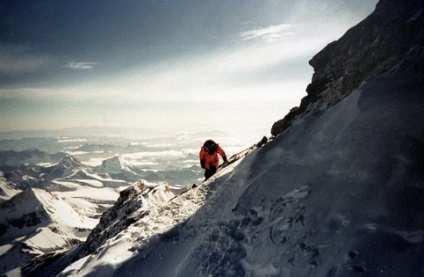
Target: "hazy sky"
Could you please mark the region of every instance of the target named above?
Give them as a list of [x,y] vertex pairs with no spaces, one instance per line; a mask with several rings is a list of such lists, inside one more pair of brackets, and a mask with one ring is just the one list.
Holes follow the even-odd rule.
[[338,38],[349,28],[356,24],[373,11],[377,0],[123,0],[119,1],[103,0],[19,0],[1,0],[0,8],[0,131],[36,129],[54,129],[74,127],[128,127],[148,130],[185,131],[222,130],[228,132],[247,132],[268,134],[273,122],[283,117],[291,107],[298,105],[312,76],[313,71],[308,62],[317,52],[330,42]]

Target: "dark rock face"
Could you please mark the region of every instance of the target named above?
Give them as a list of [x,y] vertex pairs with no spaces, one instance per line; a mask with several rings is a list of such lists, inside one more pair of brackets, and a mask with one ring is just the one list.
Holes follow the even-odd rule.
[[384,74],[406,73],[424,77],[424,1],[420,0],[403,1],[383,0],[378,3],[375,12],[356,26],[349,30],[337,41],[330,43],[309,62],[315,72],[311,82],[306,89],[308,95],[303,99],[299,108],[291,111],[285,118],[274,124],[271,133],[277,135],[286,129],[297,118],[306,111],[310,111],[318,109],[325,109],[337,103],[347,95],[357,88],[366,80]]
[[42,211],[43,212],[33,212],[22,216],[21,218],[13,219],[9,221],[10,225],[16,227],[20,228],[37,226],[37,225],[41,224],[44,220],[48,220],[48,216],[46,212]]
[[271,129],[271,134],[275,136],[276,135],[277,135],[289,127],[295,118],[299,115],[304,111],[304,108],[299,107],[295,107],[290,110],[290,111],[284,118],[274,123]]

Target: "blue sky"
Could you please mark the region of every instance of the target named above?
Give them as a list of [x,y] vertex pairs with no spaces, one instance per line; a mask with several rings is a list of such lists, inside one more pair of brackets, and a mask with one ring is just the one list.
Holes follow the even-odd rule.
[[114,1],[58,0],[28,1],[3,0],[0,6],[0,131],[54,129],[77,127],[125,127],[152,131],[158,129],[169,132],[217,129],[224,131],[268,134],[273,122],[283,117],[291,107],[298,105],[314,72],[308,63],[314,54],[372,12],[377,1],[317,0],[133,0]]

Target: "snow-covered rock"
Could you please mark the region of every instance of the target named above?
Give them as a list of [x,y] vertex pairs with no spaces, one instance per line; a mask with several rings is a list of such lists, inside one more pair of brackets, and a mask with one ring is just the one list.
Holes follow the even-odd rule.
[[114,178],[120,178],[124,180],[126,180],[130,182],[134,182],[140,178],[140,176],[129,167],[119,156],[116,156],[109,159],[104,160],[102,163],[96,170],[99,174],[103,174]]
[[123,172],[124,168],[124,166],[122,160],[118,157],[114,157],[103,161],[102,164],[99,169],[100,173],[119,174]]
[[74,157],[70,155],[66,155],[55,165],[51,167],[47,170],[47,174],[46,178],[51,179],[68,177],[77,172],[85,169],[87,172],[89,169],[89,167],[83,164]]
[[122,191],[114,206],[102,215],[99,223],[93,231],[91,232],[84,245],[80,255],[84,256],[94,251],[108,239],[116,235],[133,223],[138,221],[142,218],[152,213],[160,207],[167,204],[168,201],[175,196],[167,185],[153,185],[145,181],[138,181],[130,187]]
[[73,248],[82,240],[86,237],[88,232],[97,224],[97,220],[88,218],[81,215],[68,204],[56,195],[41,189],[28,189],[18,194],[0,206],[0,247],[2,250],[0,253],[0,272],[8,271],[39,255],[56,251],[62,251]]
[[10,182],[4,177],[4,174],[1,170],[0,172],[0,204],[7,200],[11,198],[20,192],[22,191],[19,189]]

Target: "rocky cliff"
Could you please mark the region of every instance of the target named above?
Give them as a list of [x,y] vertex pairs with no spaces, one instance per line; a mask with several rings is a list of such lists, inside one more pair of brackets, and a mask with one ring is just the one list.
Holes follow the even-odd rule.
[[313,111],[317,109],[325,109],[337,103],[347,95],[371,78],[385,74],[399,74],[403,73],[415,75],[420,78],[424,76],[424,69],[423,65],[424,59],[424,20],[423,1],[419,0],[408,1],[382,0],[377,5],[375,10],[371,15],[354,27],[349,30],[338,40],[329,44],[311,59],[309,63],[314,69],[314,74],[311,82],[306,89],[307,95],[302,101],[300,106],[293,108],[289,114],[284,118],[273,125],[271,133],[275,136],[288,128],[295,119]]

